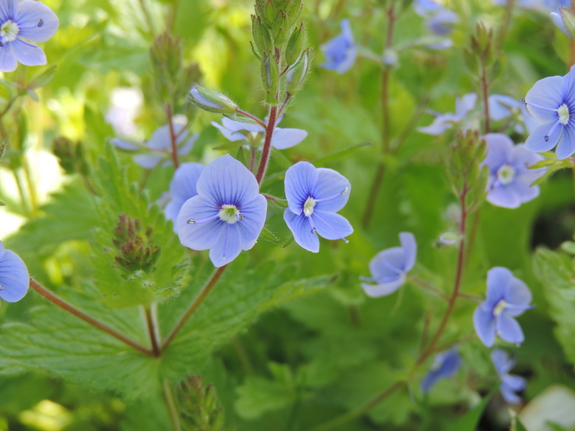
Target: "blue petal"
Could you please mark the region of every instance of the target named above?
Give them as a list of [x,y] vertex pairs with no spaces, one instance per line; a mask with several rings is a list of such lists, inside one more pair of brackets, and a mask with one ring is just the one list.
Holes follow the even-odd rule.
[[172,198],[171,202],[168,203],[165,210],[166,218],[175,221],[183,204],[189,199],[197,195],[196,184],[203,170],[203,165],[196,163],[183,163],[176,171],[170,185],[170,194]]
[[451,113],[437,116],[434,120],[431,125],[423,127],[419,127],[417,130],[422,133],[428,134],[436,136],[444,134],[447,130],[453,127],[454,122],[458,122],[460,118]]
[[[194,144],[199,136],[199,134],[197,133],[192,134],[189,138],[184,141],[183,140],[183,138],[187,136],[187,132],[183,132],[181,136],[177,141],[178,145],[178,155],[183,156],[184,156],[190,153],[193,148]],[[180,141],[183,141],[183,142],[180,143]]]
[[[169,125],[164,125],[155,130],[152,134],[147,144],[150,149],[159,150],[167,150],[171,149],[171,138],[170,129]],[[174,127],[174,131],[176,134],[176,130]]]
[[406,257],[404,249],[400,247],[395,247],[393,248],[387,249],[380,252],[371,260],[369,265],[371,273],[374,279],[380,283],[387,280],[396,280],[404,271],[406,261]]
[[429,16],[433,13],[439,11],[442,7],[440,4],[432,0],[416,0],[414,3],[414,8],[416,13],[420,16],[425,18],[425,17]]
[[275,128],[271,144],[275,148],[280,150],[289,148],[294,146],[298,144],[306,138],[308,134],[308,132],[304,130],[288,128],[284,129],[280,128]]
[[561,32],[565,34],[567,37],[571,38],[571,35],[570,35],[568,30],[564,23],[560,13],[554,12],[550,12],[550,16],[553,22]]
[[222,120],[223,126],[230,131],[234,132],[242,130],[246,130],[252,133],[258,133],[266,131],[261,125],[257,124],[250,123],[232,120],[226,117],[225,116]]
[[219,214],[219,208],[216,207],[214,202],[201,196],[197,195],[185,202],[181,209],[177,218],[177,232],[181,242],[185,246],[194,250],[205,250],[210,249],[215,246],[219,239],[225,224],[218,216],[214,220],[209,222],[192,224],[186,222],[191,219],[198,221],[210,218]]
[[524,390],[526,386],[526,379],[520,376],[506,374],[502,379],[504,384],[512,390],[512,391],[517,392]]
[[514,188],[510,187],[507,185],[500,185],[495,187],[488,191],[487,201],[496,206],[504,208],[513,209],[517,208],[521,205],[522,201],[520,197],[516,192]]
[[1,240],[0,242],[0,259],[2,259],[2,257],[3,257],[6,250]]
[[200,195],[212,198],[217,205],[229,204],[238,206],[241,210],[242,205],[253,201],[259,194],[259,186],[253,174],[241,163],[229,155],[225,155],[218,158],[204,168],[204,170],[197,183],[197,190]]
[[439,36],[446,36],[452,33],[454,24],[459,23],[459,18],[457,14],[451,10],[447,8],[443,8],[427,20],[426,24],[428,29],[430,33]]
[[147,169],[152,169],[157,166],[157,165],[163,158],[162,156],[148,155],[143,154],[141,155],[137,155],[133,157],[134,162],[140,166]]
[[218,241],[214,247],[210,249],[209,255],[211,260],[215,267],[220,267],[226,265],[238,257],[242,249],[241,244],[241,239],[240,230],[237,225],[237,223],[233,224],[224,223],[225,227],[223,229]]
[[10,250],[4,250],[3,256],[0,259],[0,298],[8,302],[16,302],[22,299],[27,293],[29,285],[29,276],[27,268],[22,259],[15,253]]
[[312,194],[315,190],[318,179],[318,170],[311,164],[307,162],[299,162],[287,169],[284,182],[286,198],[288,202],[288,207],[293,213],[298,215],[302,213],[305,202]]
[[504,164],[508,164],[512,161],[512,157],[514,145],[512,140],[506,135],[498,133],[491,133],[483,136],[487,147],[487,155],[482,164],[488,166],[490,174],[496,174],[498,169]]
[[525,145],[527,149],[537,152],[545,152],[550,150],[556,146],[562,134],[564,127],[561,125],[557,126],[547,141],[545,139],[548,135],[554,123],[547,123],[537,127],[532,133],[531,133],[526,141]]
[[18,7],[18,0],[2,0],[0,3],[0,18],[2,22],[15,19]]
[[514,392],[509,386],[504,383],[503,382],[500,386],[500,390],[503,397],[505,401],[509,403],[516,404],[520,404],[521,402],[521,398],[517,395]]
[[475,108],[478,98],[477,93],[468,93],[460,98],[456,98],[456,109],[455,113],[458,119],[463,119],[471,110]]
[[316,233],[312,233],[312,229],[308,219],[309,218],[302,214],[298,215],[294,214],[288,207],[284,212],[284,219],[289,228],[294,236],[294,240],[303,248],[311,252],[315,253],[319,252],[319,245],[320,247],[319,239]]
[[508,373],[514,364],[510,359],[509,355],[504,350],[498,349],[494,349],[491,353],[491,359],[494,365],[497,372],[501,379]]
[[[535,118],[545,122],[557,122],[558,116],[556,111],[563,102],[562,97],[562,93],[563,77],[559,76],[552,76],[537,81],[527,94],[525,100],[528,110]],[[541,110],[530,104],[538,105],[551,110]]]
[[518,322],[512,317],[507,314],[504,310],[497,318],[497,332],[500,337],[505,341],[516,344],[521,344],[524,340],[524,335],[522,330]]
[[401,245],[404,251],[405,261],[403,269],[406,272],[412,269],[414,265],[416,260],[417,250],[417,244],[415,238],[413,234],[408,232],[402,232],[399,234]]
[[524,282],[517,278],[513,277],[506,286],[504,296],[505,301],[509,304],[522,306],[526,306],[530,304],[532,300],[532,296],[531,292],[527,286]]
[[509,269],[502,267],[495,267],[487,272],[487,302],[493,307],[502,299],[507,291],[507,286],[511,283],[514,278],[513,274]]
[[474,324],[475,330],[482,343],[488,347],[492,347],[494,343],[496,330],[495,327],[495,318],[491,309],[487,307],[485,307],[485,303],[482,303],[475,309],[473,317]]
[[244,219],[234,224],[237,225],[241,235],[241,248],[244,250],[249,250],[254,246],[264,226],[267,213],[267,203],[265,197],[260,194],[251,202],[242,206],[241,211]]
[[118,138],[112,138],[110,141],[114,146],[120,149],[127,150],[138,150],[140,147],[138,145],[122,140]]
[[57,16],[49,7],[38,1],[23,0],[18,6],[15,20],[19,27],[19,36],[34,42],[44,42],[50,39],[55,33],[59,25],[59,21]]
[[351,184],[345,177],[334,170],[323,168],[317,168],[317,181],[312,191],[313,199],[320,200],[326,199],[325,201],[317,202],[315,210],[325,212],[336,212],[340,210],[345,206],[349,199],[351,188]]
[[16,55],[13,49],[12,43],[5,43],[4,46],[0,47],[0,72],[10,72],[14,71],[17,67],[18,63],[16,59]]
[[564,159],[572,155],[575,151],[575,131],[572,125],[568,125],[567,127],[564,127],[564,131],[558,144],[556,151],[556,155],[558,159]]
[[212,121],[212,125],[220,130],[220,131],[224,136],[227,139],[233,142],[243,140],[247,140],[246,136],[244,134],[240,133],[230,130],[225,127],[214,121]]
[[451,377],[459,368],[462,362],[456,349],[452,349],[446,352],[443,352],[437,355],[430,371],[425,377],[420,386],[422,392],[429,392],[438,379]]
[[17,61],[24,65],[29,66],[34,66],[45,65],[47,62],[46,56],[43,50],[37,46],[30,43],[26,42],[19,38],[18,38],[11,43],[12,44]]
[[367,295],[371,297],[379,297],[388,295],[393,293],[401,287],[405,283],[406,279],[406,274],[401,272],[395,280],[391,280],[385,283],[381,283],[376,285],[362,283],[362,287]]
[[347,219],[340,215],[332,212],[315,211],[312,216],[313,222],[318,234],[325,239],[332,240],[342,239],[352,234],[353,232],[353,228]]
[[520,102],[509,96],[497,94],[492,94],[494,95],[489,96],[488,101],[490,118],[495,121],[499,121],[509,117],[514,109],[520,110],[525,105]]

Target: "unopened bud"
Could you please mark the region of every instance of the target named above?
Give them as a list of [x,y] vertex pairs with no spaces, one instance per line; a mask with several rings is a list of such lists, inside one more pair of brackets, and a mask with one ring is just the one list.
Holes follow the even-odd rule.
[[188,100],[205,110],[211,112],[223,114],[231,114],[237,111],[237,104],[227,97],[220,93],[212,90],[209,90],[196,84],[191,89],[188,95]]
[[267,94],[266,102],[273,105],[278,103],[276,96],[279,89],[279,71],[278,66],[271,52],[262,53],[261,66],[261,76],[263,87]]
[[81,142],[73,142],[65,137],[59,137],[53,140],[53,153],[58,159],[60,165],[66,173],[71,175],[77,173],[84,175],[89,175],[89,167],[84,155],[83,147]]
[[287,89],[285,90],[290,94],[294,94],[298,92],[302,87],[304,83],[308,73],[310,69],[310,54],[309,50],[305,50],[297,62],[286,74]]
[[285,57],[287,64],[291,65],[295,63],[299,58],[302,54],[305,48],[307,36],[305,27],[302,22],[299,27],[296,27],[293,31],[287,44],[285,53]]
[[215,387],[211,384],[204,386],[202,377],[193,376],[189,376],[186,380],[182,381],[180,385],[177,389],[177,396],[180,406],[182,431],[223,431],[224,427],[224,412],[217,395]]
[[252,14],[252,32],[253,40],[255,47],[254,51],[260,54],[264,52],[273,50],[273,44],[268,29],[263,25],[260,17]]
[[129,272],[134,272],[140,270],[146,271],[151,270],[160,253],[161,247],[152,244],[152,230],[149,226],[144,232],[139,219],[133,219],[124,214],[120,214],[118,219],[118,223],[114,229],[114,237],[113,242],[118,250],[118,255],[114,258],[121,267]]
[[571,39],[575,39],[575,14],[570,10],[566,8],[559,8],[558,12],[553,12],[549,15],[554,23],[559,29],[562,32]]

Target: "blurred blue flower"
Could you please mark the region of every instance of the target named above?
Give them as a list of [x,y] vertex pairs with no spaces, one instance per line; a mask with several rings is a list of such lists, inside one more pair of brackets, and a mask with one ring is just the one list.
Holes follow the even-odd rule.
[[346,218],[336,213],[344,207],[348,200],[351,186],[348,180],[336,171],[324,168],[316,168],[309,162],[299,162],[287,170],[285,177],[285,192],[288,205],[284,213],[284,219],[294,236],[295,241],[306,250],[318,253],[320,244],[318,234],[326,239],[332,240],[341,239],[347,242],[346,236],[353,234],[353,228]]
[[198,163],[182,163],[175,172],[174,176],[170,184],[170,200],[165,209],[166,218],[174,222],[174,230],[176,230],[176,220],[182,206],[187,200],[197,195],[196,184],[203,170],[204,166]]
[[327,61],[324,63],[320,64],[320,66],[330,70],[334,70],[341,74],[349,70],[355,62],[358,51],[358,47],[355,43],[349,21],[348,19],[343,19],[341,22],[342,33],[332,39],[320,47]]
[[414,4],[415,12],[426,20],[426,25],[430,33],[437,36],[447,36],[453,32],[453,26],[459,22],[459,17],[453,10],[442,5],[432,0],[417,0]]
[[[551,11],[555,10],[560,7],[569,7],[570,1],[572,0],[519,0],[514,2],[516,6],[521,8],[530,10],[547,11]],[[492,3],[497,6],[506,6],[510,0],[492,0]]]
[[20,2],[16,0],[0,0],[0,72],[10,72],[16,70],[18,62],[27,66],[45,65],[47,61],[45,53],[42,49],[30,42],[45,42],[53,36],[58,28],[59,24],[58,18],[52,10],[41,2],[26,0]]
[[526,385],[526,381],[523,377],[509,374],[510,370],[515,366],[515,360],[510,359],[509,355],[504,351],[500,349],[494,349],[491,354],[491,358],[500,380],[501,380],[500,390],[503,397],[507,402],[515,404],[521,403],[521,398],[515,393],[525,389]]
[[524,282],[515,277],[509,269],[501,267],[495,267],[488,271],[487,284],[487,299],[476,308],[473,316],[476,333],[484,344],[488,347],[492,347],[497,333],[503,340],[512,343],[519,344],[524,341],[524,335],[520,326],[514,318],[522,314],[526,310],[534,307],[530,305],[532,298],[531,292]]
[[[560,7],[557,11],[549,13],[553,22],[558,28],[558,29],[568,37],[573,39],[573,33],[569,31],[569,22],[573,20],[574,16],[571,10],[565,7]],[[575,32],[575,29],[572,28],[572,31]]]
[[460,98],[456,98],[456,112],[454,113],[438,114],[440,113],[431,112],[436,117],[432,124],[428,126],[418,128],[417,130],[423,133],[434,135],[441,135],[456,124],[459,124],[462,129],[466,130],[469,126],[468,122],[463,121],[465,118],[475,106],[477,102],[477,93],[469,93]]
[[10,250],[6,250],[0,240],[0,298],[8,302],[16,302],[22,299],[27,293],[29,285],[29,274],[26,266],[22,259],[17,254]]
[[223,266],[234,260],[242,250],[248,250],[252,248],[263,228],[267,211],[266,198],[259,193],[259,186],[253,174],[241,163],[227,154],[218,158],[204,168],[196,184],[197,195],[186,201],[183,205],[177,218],[177,232],[183,245],[195,250],[210,250],[210,259],[217,268]]
[[451,350],[440,353],[436,356],[431,368],[422,381],[420,385],[421,392],[424,393],[430,392],[432,388],[440,378],[448,378],[455,374],[462,364],[462,361],[458,353],[456,348],[452,348]]
[[575,70],[573,66],[565,76],[553,76],[538,80],[525,97],[525,102],[529,111],[537,119],[544,123],[535,129],[529,136],[526,142],[526,146],[529,150],[537,152],[546,152],[556,147],[556,155],[560,160],[570,156],[575,152]]
[[[140,154],[133,157],[133,161],[144,168],[151,169],[155,167],[163,160],[162,166],[168,166],[172,164],[171,149],[171,134],[169,125],[167,124],[155,130],[148,142],[141,144],[136,144],[117,138],[111,139],[111,142],[118,148],[129,151],[142,150],[149,154]],[[183,116],[175,116],[173,119],[173,127],[179,155],[186,155],[190,153],[199,134],[194,134],[190,136],[186,127],[188,123],[187,119]]]
[[523,145],[514,145],[512,140],[504,134],[494,133],[483,136],[487,145],[487,156],[481,165],[488,167],[489,177],[487,188],[487,200],[495,206],[513,209],[518,208],[521,204],[531,201],[539,195],[539,186],[531,186],[531,184],[545,173],[546,169],[530,169],[529,167],[542,160],[541,156],[529,150]]
[[[224,117],[221,124],[214,121],[212,125],[219,129],[224,136],[231,141],[239,141],[244,140],[256,145],[261,146],[265,133],[265,129],[261,126],[257,124],[248,123],[237,121]],[[281,128],[277,127],[283,116],[277,121],[272,138],[271,145],[280,150],[289,148],[298,144],[306,138],[308,133],[304,130],[289,128]]]
[[372,282],[377,284],[370,284],[362,283],[362,286],[368,296],[373,297],[378,297],[388,295],[394,292],[406,282],[407,274],[413,267],[416,261],[417,249],[417,245],[413,233],[403,232],[399,234],[401,246],[384,250],[378,253],[370,262],[370,270],[373,278],[361,277],[362,281]]

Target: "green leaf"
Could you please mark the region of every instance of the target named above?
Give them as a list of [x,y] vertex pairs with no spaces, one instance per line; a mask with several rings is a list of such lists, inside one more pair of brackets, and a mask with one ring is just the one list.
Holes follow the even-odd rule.
[[328,163],[346,156],[352,153],[361,148],[373,145],[372,143],[368,142],[366,143],[362,143],[350,146],[328,156],[317,159],[311,162],[316,166],[324,166]]
[[30,90],[34,90],[42,87],[46,85],[51,82],[55,75],[57,70],[57,66],[52,66],[34,78],[28,83],[27,88]]
[[454,424],[450,429],[450,431],[475,431],[482,415],[492,395],[487,395],[489,396],[484,397],[480,403],[468,411],[464,416],[457,420]]

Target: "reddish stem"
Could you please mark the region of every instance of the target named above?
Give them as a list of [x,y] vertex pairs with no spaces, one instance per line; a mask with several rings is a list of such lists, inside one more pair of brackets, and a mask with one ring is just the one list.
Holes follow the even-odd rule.
[[277,116],[278,109],[275,105],[270,108],[270,112],[267,126],[266,127],[264,144],[261,158],[256,177],[257,182],[261,185],[265,174],[271,153],[271,144],[275,127]]
[[171,155],[174,165],[176,169],[180,166],[179,161],[177,143],[177,139],[173,124],[173,117],[172,106],[168,103],[166,106],[166,113],[168,121],[170,135],[171,149]]
[[487,74],[484,63],[482,65],[482,70],[481,83],[484,106],[484,122],[485,128],[484,133],[486,134],[490,133],[490,116],[488,98],[488,89]]
[[238,108],[236,111],[237,113],[253,120],[258,124],[263,127],[265,128],[267,127],[266,123],[253,115],[249,113]]
[[146,321],[152,347],[152,351],[155,357],[161,356],[160,342],[159,341],[154,320],[151,309],[148,307],[144,307],[145,314],[146,318]]

